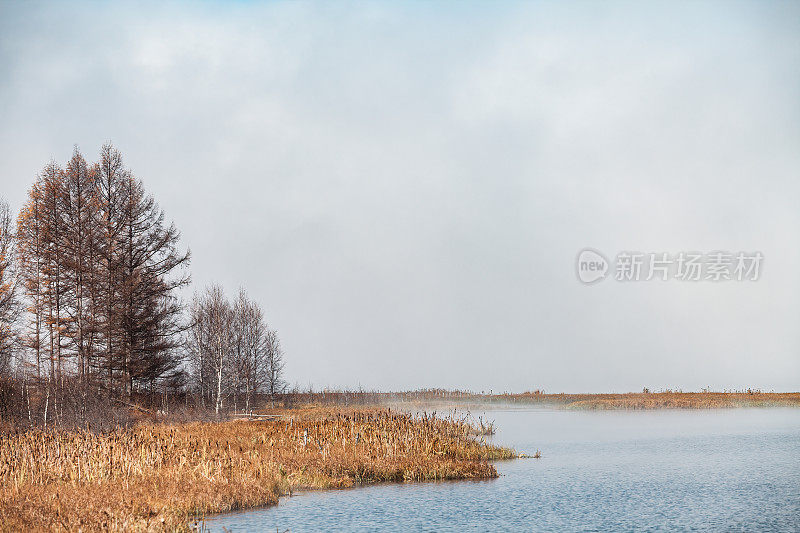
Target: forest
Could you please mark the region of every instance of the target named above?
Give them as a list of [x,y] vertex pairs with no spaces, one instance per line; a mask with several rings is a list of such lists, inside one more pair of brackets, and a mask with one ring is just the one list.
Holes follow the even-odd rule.
[[14,426],[98,427],[119,424],[133,406],[142,411],[165,413],[178,407],[219,414],[252,409],[256,399],[273,401],[284,390],[282,348],[276,331],[269,327],[260,305],[241,288],[234,299],[229,299],[220,285],[211,285],[198,292],[186,303],[182,297],[190,285],[190,252],[182,247],[179,231],[130,169],[125,167],[121,153],[110,144],[102,146],[97,162],[88,162],[77,148],[64,167],[51,160],[37,175],[16,217],[5,200],[0,199],[0,418]]

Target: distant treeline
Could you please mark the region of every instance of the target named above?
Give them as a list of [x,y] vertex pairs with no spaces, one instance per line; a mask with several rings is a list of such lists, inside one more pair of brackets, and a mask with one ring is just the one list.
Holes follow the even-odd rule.
[[190,283],[190,253],[181,249],[179,232],[140,181],[123,164],[122,155],[110,145],[104,145],[98,161],[90,164],[77,149],[64,167],[50,161],[37,176],[18,215],[14,218],[6,202],[0,200],[0,397],[0,418],[33,424],[90,424],[93,415],[113,406],[157,398],[164,410],[170,397],[218,410],[228,406],[249,408],[255,395],[282,392],[282,354],[276,332],[268,328],[260,308],[242,289],[232,305],[217,286],[209,287],[187,307],[179,298],[178,289]]
[[795,392],[781,393],[770,392],[766,393],[756,389],[717,392],[706,390],[699,392],[688,392],[668,390],[653,392],[646,388],[640,393],[546,393],[541,389],[519,393],[504,392],[500,393],[437,389],[395,392],[331,390],[314,391],[310,389],[305,391],[294,389],[284,396],[284,401],[297,404],[352,405],[383,405],[395,402],[413,402],[434,407],[439,404],[486,404],[507,405],[511,404],[553,406],[575,409],[640,409],[685,408],[767,407],[774,406],[800,407],[800,393]]

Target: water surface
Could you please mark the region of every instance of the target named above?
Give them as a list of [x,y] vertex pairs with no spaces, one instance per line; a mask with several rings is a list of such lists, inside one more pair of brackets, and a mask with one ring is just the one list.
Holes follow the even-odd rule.
[[496,462],[501,477],[493,480],[375,485],[343,490],[306,492],[281,500],[278,506],[223,515],[207,522],[210,531],[336,531],[631,531],[635,530],[780,531],[800,531],[800,409],[760,409],[632,411],[593,412],[540,409],[488,410],[485,416],[496,421],[498,431],[493,440],[528,453],[541,449],[543,458]]

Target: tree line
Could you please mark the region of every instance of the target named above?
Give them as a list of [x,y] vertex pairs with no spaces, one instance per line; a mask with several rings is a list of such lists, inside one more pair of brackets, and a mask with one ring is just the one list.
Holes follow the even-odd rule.
[[192,375],[195,376],[199,394],[204,406],[212,406],[218,414],[227,397],[231,400],[234,410],[251,411],[254,395],[263,390],[274,402],[275,395],[283,391],[283,353],[276,332],[268,328],[260,308],[256,303],[250,300],[244,290],[240,291],[235,301],[230,302],[219,285],[213,285],[201,295],[194,298],[190,307],[192,325],[188,342]]
[[268,393],[272,398],[282,391],[283,356],[276,332],[268,327],[260,307],[241,290],[234,302],[229,302],[219,286],[210,286],[187,305],[180,298],[180,289],[190,284],[190,251],[180,249],[180,234],[138,178],[124,166],[121,153],[110,145],[103,145],[98,161],[90,164],[77,149],[64,167],[50,161],[38,174],[15,220],[6,202],[0,200],[0,378],[13,393],[4,409],[13,403],[29,423],[45,424],[86,418],[86,406],[97,399],[128,404],[143,396],[190,396],[218,413],[227,407],[251,409],[255,397]]

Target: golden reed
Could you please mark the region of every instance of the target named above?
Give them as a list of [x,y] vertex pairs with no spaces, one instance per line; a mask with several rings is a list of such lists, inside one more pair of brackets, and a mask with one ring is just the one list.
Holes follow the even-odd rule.
[[207,514],[276,503],[279,496],[300,488],[346,487],[358,483],[478,478],[490,478],[498,475],[489,460],[516,457],[515,451],[476,441],[475,430],[462,419],[404,414],[383,409],[344,410],[328,408],[294,411],[291,417],[262,421],[241,421],[176,425],[143,425],[102,435],[85,432],[53,432],[29,431],[0,437],[0,528],[5,531],[52,530],[88,531],[103,530],[147,531],[190,530],[192,520]]

